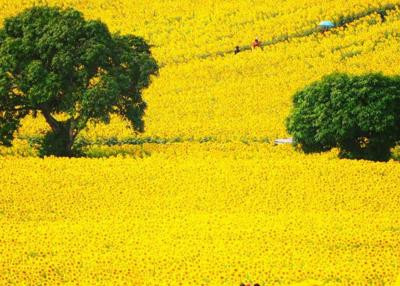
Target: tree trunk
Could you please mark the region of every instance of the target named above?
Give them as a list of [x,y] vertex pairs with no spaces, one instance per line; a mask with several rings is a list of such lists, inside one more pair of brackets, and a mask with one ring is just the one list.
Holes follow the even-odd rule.
[[62,143],[63,144],[59,146],[60,148],[60,152],[65,156],[71,157],[73,155],[72,148],[75,139],[71,130],[70,123],[69,121],[66,122],[62,122],[61,127],[59,133],[58,132],[59,136],[60,143]]
[[42,112],[47,122],[50,126],[52,130],[51,132],[47,133],[44,139],[43,144],[41,147],[40,154],[43,156],[47,156],[54,155],[52,156],[70,157],[74,155],[72,149],[77,133],[74,129],[74,125],[71,119],[66,121],[57,121],[45,108]]

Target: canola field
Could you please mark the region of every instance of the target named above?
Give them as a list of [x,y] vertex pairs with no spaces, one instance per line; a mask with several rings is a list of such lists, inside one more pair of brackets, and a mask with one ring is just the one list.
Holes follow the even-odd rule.
[[[157,139],[143,145],[93,146],[89,148],[120,155],[110,158],[88,159],[38,158],[27,140],[43,133],[47,127],[42,117],[25,119],[13,148],[0,148],[0,285],[238,285],[242,282],[263,285],[393,285],[400,282],[400,166],[398,162],[378,163],[337,159],[336,150],[323,154],[305,155],[287,146],[273,146],[273,139],[286,137],[285,120],[291,108],[291,97],[299,88],[334,71],[357,73],[380,71],[389,75],[400,74],[400,7],[388,11],[384,19],[375,12],[325,34],[307,32],[324,19],[337,20],[398,2],[375,0],[320,1],[308,0],[265,1],[123,0],[20,0],[12,1],[0,0],[0,19],[11,16],[33,5],[57,5],[79,9],[89,18],[104,20],[112,30],[140,35],[150,42],[154,56],[163,68],[143,95],[149,106],[145,118],[146,132],[137,136],[117,117],[108,125],[91,126],[79,136],[89,142]],[[275,42],[261,50],[245,51],[233,56],[234,46],[247,47],[256,36],[263,42]]]

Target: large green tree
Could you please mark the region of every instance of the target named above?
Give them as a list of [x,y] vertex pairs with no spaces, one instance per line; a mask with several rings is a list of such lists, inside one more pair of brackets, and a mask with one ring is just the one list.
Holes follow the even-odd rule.
[[293,135],[294,143],[300,147],[306,152],[321,152],[336,147],[340,149],[340,157],[385,161],[390,158],[391,150],[400,139],[400,77],[388,77],[378,73],[373,73],[357,76],[342,74],[332,74],[306,87],[295,94],[293,101],[293,109],[287,121],[288,132]]
[[131,35],[112,34],[102,21],[85,20],[81,12],[71,9],[65,10],[55,7],[34,7],[4,21],[4,28],[0,30],[0,144],[11,145],[14,133],[20,125],[20,120],[29,114],[42,114],[51,128],[44,140],[44,153],[62,156],[72,156],[74,140],[89,121],[109,123],[110,114],[118,114],[130,122],[134,130],[140,132],[144,130],[143,117],[146,107],[141,95],[141,90],[149,85],[151,75],[156,74],[159,66],[151,55],[149,46],[142,38]]

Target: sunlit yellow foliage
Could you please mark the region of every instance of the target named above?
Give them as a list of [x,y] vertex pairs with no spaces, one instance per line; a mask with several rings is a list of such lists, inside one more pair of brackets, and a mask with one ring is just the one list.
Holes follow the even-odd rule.
[[[243,138],[274,138],[287,136],[285,129],[285,120],[291,107],[291,98],[294,92],[326,74],[336,71],[359,73],[370,71],[380,71],[386,74],[400,74],[400,52],[399,45],[400,25],[400,11],[392,11],[383,24],[379,16],[375,14],[354,22],[345,29],[339,28],[324,36],[318,33],[265,47],[263,51],[245,51],[235,56],[231,52],[222,56],[213,55],[210,45],[217,42],[219,51],[233,50],[235,44],[247,44],[257,35],[263,40],[273,39],[267,29],[250,32],[238,23],[247,19],[253,24],[260,22],[275,28],[282,36],[281,28],[286,29],[284,34],[291,34],[309,29],[330,13],[337,17],[342,14],[347,15],[365,10],[372,2],[374,7],[389,1],[328,1],[318,5],[312,1],[285,1],[283,7],[279,4],[277,10],[286,8],[286,13],[275,14],[274,19],[250,17],[264,6],[265,13],[273,14],[272,2],[254,4],[238,10],[234,10],[235,5],[246,5],[244,1],[232,1],[238,4],[217,4],[203,5],[198,9],[202,1],[181,3],[175,14],[170,10],[177,5],[176,1],[162,3],[157,1],[146,2],[147,12],[141,17],[133,16],[145,9],[141,0],[132,2],[86,1],[65,1],[65,5],[70,4],[82,9],[91,18],[99,17],[111,25],[113,30],[125,28],[124,32],[133,32],[150,39],[156,57],[164,66],[160,71],[160,76],[153,79],[153,84],[143,93],[148,106],[146,118],[146,132],[143,136],[198,138],[210,136],[223,140],[235,140]],[[163,19],[182,13],[182,9],[191,10],[193,7],[196,21],[200,21],[207,15],[237,13],[242,16],[222,22],[215,19],[213,23],[218,23],[224,31],[233,25],[243,41],[228,42],[229,32],[224,38],[222,32],[207,33],[207,42],[199,45],[209,51],[212,55],[202,60],[202,51],[196,46],[200,39],[194,36],[197,30],[192,28],[191,39],[187,41],[185,52],[190,59],[183,61],[179,58],[176,64],[172,58],[179,57],[176,50],[180,40],[169,32],[170,26]],[[80,136],[93,139],[113,137],[122,139],[135,136],[124,121],[114,119],[111,126],[99,125],[88,129]],[[47,128],[43,119],[39,118],[34,122],[28,117],[20,133],[24,135],[34,135]],[[125,14],[132,10],[132,15],[128,17],[110,18],[107,13],[117,13],[123,10]],[[157,30],[157,35],[165,35],[170,40],[153,38],[147,34]],[[205,8],[209,13],[196,15]],[[125,25],[116,25],[117,21],[124,21]],[[98,13],[101,6],[105,13]],[[156,11],[153,17],[149,11]],[[289,10],[289,2],[294,6]],[[165,58],[162,53],[169,54]]]
[[108,24],[113,31],[120,31],[124,33],[133,33],[143,36],[155,45],[154,52],[163,63],[186,59],[191,60],[193,56],[211,53],[227,49],[231,50],[237,44],[243,45],[248,44],[257,36],[265,40],[315,27],[316,23],[324,19],[337,19],[341,15],[350,15],[371,7],[377,7],[394,2],[389,0],[328,0],[324,1],[316,0],[301,0],[279,1],[279,5],[275,0],[231,1],[189,0],[180,1],[174,0],[156,0],[150,1],[130,0],[19,0],[11,2],[6,0],[0,0],[0,7],[1,11],[0,19],[12,15],[34,4],[39,5],[45,4],[66,7],[74,7],[84,12],[88,18],[100,18]]
[[49,283],[79,281],[84,284],[117,284],[123,282],[136,285],[238,285],[241,281],[258,282],[262,285],[297,283],[304,281],[301,285],[318,285],[318,281],[332,285],[360,284],[389,285],[395,281],[400,257],[400,224],[398,204],[399,200],[400,165],[394,162],[374,163],[339,160],[334,153],[306,156],[293,151],[287,147],[274,147],[263,144],[181,143],[166,145],[145,159],[46,159],[5,157],[0,162],[0,242],[0,284],[26,283],[34,285]]
[[267,41],[306,31],[316,26],[320,20],[334,20],[393,2],[381,0],[254,0],[250,1],[162,0],[41,0],[0,0],[0,19],[13,15],[35,3],[74,7],[84,12],[87,18],[104,20],[112,30],[141,35],[153,45],[152,51],[163,68],[143,95],[149,107],[145,118],[147,132],[136,136],[122,119],[113,118],[110,125],[91,125],[79,137],[91,140],[115,138],[121,140],[138,136],[142,138],[179,138],[177,143],[110,146],[88,146],[86,152],[90,156],[120,154],[110,159],[38,159],[26,140],[44,133],[48,127],[41,116],[25,118],[13,148],[0,148],[0,234],[0,285],[53,285],[59,283],[89,285],[237,285],[242,282],[266,285],[391,285],[400,279],[400,166],[398,162],[376,163],[336,159],[335,151],[326,154],[304,155],[287,146],[275,146],[261,142],[287,136],[285,124],[294,92],[326,74],[336,71],[359,73],[378,71],[391,75],[400,73],[400,10],[391,11],[383,22],[377,13],[353,22],[346,29],[338,28],[324,35],[317,33],[267,46],[263,50],[245,51],[233,56],[233,47],[249,45],[255,37]]

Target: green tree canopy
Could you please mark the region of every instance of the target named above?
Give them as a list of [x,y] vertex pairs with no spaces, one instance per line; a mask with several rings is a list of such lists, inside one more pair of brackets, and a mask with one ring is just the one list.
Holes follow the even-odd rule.
[[[97,21],[87,21],[80,12],[73,9],[64,10],[54,7],[34,7],[6,20],[0,32],[0,144],[11,145],[15,130],[19,127],[21,119],[31,113],[41,113],[51,128],[51,132],[46,135],[44,144],[48,147],[47,153],[64,156],[72,156],[72,147],[76,137],[89,121],[109,123],[110,114],[118,114],[130,122],[134,130],[140,132],[144,130],[143,117],[146,107],[140,92],[150,84],[150,76],[157,73],[159,67],[151,54],[149,46],[142,38],[131,35],[112,34],[104,23]],[[64,120],[56,120],[56,114],[63,114]]]
[[384,161],[390,159],[390,150],[400,139],[400,77],[387,77],[378,73],[373,73],[359,76],[354,76],[343,74],[333,74],[325,77],[321,80],[310,85],[295,94],[293,100],[294,107],[287,121],[288,132],[293,135],[294,144],[300,147],[306,152],[321,152],[336,147],[340,148],[340,156],[347,158],[364,159]]

